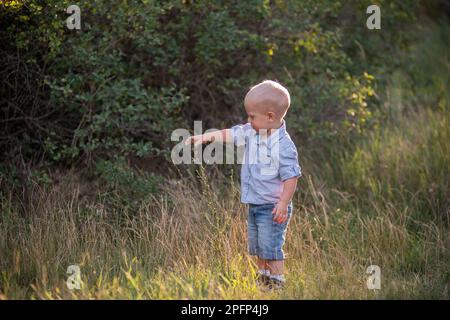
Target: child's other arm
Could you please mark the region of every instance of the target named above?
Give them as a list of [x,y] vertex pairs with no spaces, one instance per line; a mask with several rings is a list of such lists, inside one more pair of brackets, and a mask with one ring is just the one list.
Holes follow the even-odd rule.
[[287,219],[287,209],[288,205],[292,198],[296,190],[298,177],[295,177],[288,179],[283,182],[284,184],[283,191],[281,195],[280,199],[273,211],[274,217],[274,221],[280,223],[284,223]]
[[204,143],[213,142],[217,142],[232,143],[233,141],[231,134],[231,130],[229,129],[222,129],[224,130],[213,131],[215,132],[206,133],[202,135],[198,135],[192,136],[186,139],[185,144],[192,144],[196,145]]

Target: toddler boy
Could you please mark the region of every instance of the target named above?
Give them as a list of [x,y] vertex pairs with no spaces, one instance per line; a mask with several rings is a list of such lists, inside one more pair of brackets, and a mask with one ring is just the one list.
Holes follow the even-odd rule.
[[240,125],[236,125],[228,129],[190,137],[186,140],[187,144],[192,143],[196,144],[217,141],[221,141],[245,147],[244,160],[241,169],[241,202],[248,205],[248,220],[247,225],[249,254],[257,256],[258,274],[258,282],[266,284],[271,288],[281,288],[285,285],[284,270],[285,255],[283,249],[286,237],[286,233],[293,209],[292,198],[297,186],[297,180],[301,175],[301,170],[298,160],[297,149],[286,130],[286,122],[284,118],[290,105],[290,95],[286,88],[274,81],[266,80],[250,88],[244,100],[245,109],[248,115],[248,123]]

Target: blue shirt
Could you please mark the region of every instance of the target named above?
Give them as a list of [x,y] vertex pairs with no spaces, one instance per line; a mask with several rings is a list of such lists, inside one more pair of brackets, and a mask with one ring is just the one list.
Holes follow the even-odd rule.
[[298,160],[298,155],[296,147],[286,130],[286,124],[284,119],[282,125],[267,137],[259,134],[252,128],[250,123],[231,127],[231,134],[233,141],[238,147],[238,160],[239,158],[239,147],[244,148],[244,155],[242,160],[241,175],[241,202],[249,204],[262,204],[277,203],[279,200],[283,191],[283,182],[289,178],[298,177],[302,175],[300,166]]

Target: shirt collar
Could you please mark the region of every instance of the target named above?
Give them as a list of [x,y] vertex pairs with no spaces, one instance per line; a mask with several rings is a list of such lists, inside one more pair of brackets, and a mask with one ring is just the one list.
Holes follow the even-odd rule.
[[256,132],[256,130],[252,130],[253,132],[253,137],[257,140],[255,140],[257,144],[261,144],[272,145],[281,139],[286,133],[286,124],[284,118],[282,121],[282,125],[274,131],[267,137],[268,136],[259,136]]

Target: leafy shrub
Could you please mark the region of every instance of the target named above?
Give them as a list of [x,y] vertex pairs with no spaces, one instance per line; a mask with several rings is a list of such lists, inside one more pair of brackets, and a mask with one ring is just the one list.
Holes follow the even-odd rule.
[[[319,142],[334,137],[358,134],[376,124],[378,101],[376,91],[378,69],[382,65],[389,71],[390,62],[379,62],[396,49],[393,45],[380,52],[378,47],[386,41],[401,38],[396,32],[369,32],[365,26],[367,3],[352,1],[344,3],[329,0],[311,1],[225,1],[211,0],[189,1],[78,1],[81,12],[81,30],[69,30],[66,26],[66,9],[71,3],[67,1],[2,1],[0,33],[4,56],[1,62],[0,110],[2,121],[1,157],[5,160],[20,158],[36,161],[49,160],[62,164],[72,164],[81,161],[89,165],[100,159],[109,159],[115,156],[130,156],[166,155],[171,146],[170,132],[177,127],[191,127],[192,120],[204,120],[204,128],[229,126],[244,119],[243,96],[250,86],[266,78],[276,79],[286,85],[292,94],[293,107],[289,114],[290,132],[309,141]],[[383,11],[383,26],[400,28],[414,15],[418,5],[401,5],[404,1],[383,1],[381,5],[390,9]]]
[[148,172],[133,170],[127,163],[124,158],[117,158],[113,160],[101,160],[96,163],[92,171],[96,179],[98,186],[98,190],[101,190],[99,197],[101,202],[109,205],[113,208],[136,210],[143,201],[147,200],[149,196],[158,192],[159,188],[158,185],[162,182],[162,177]]

